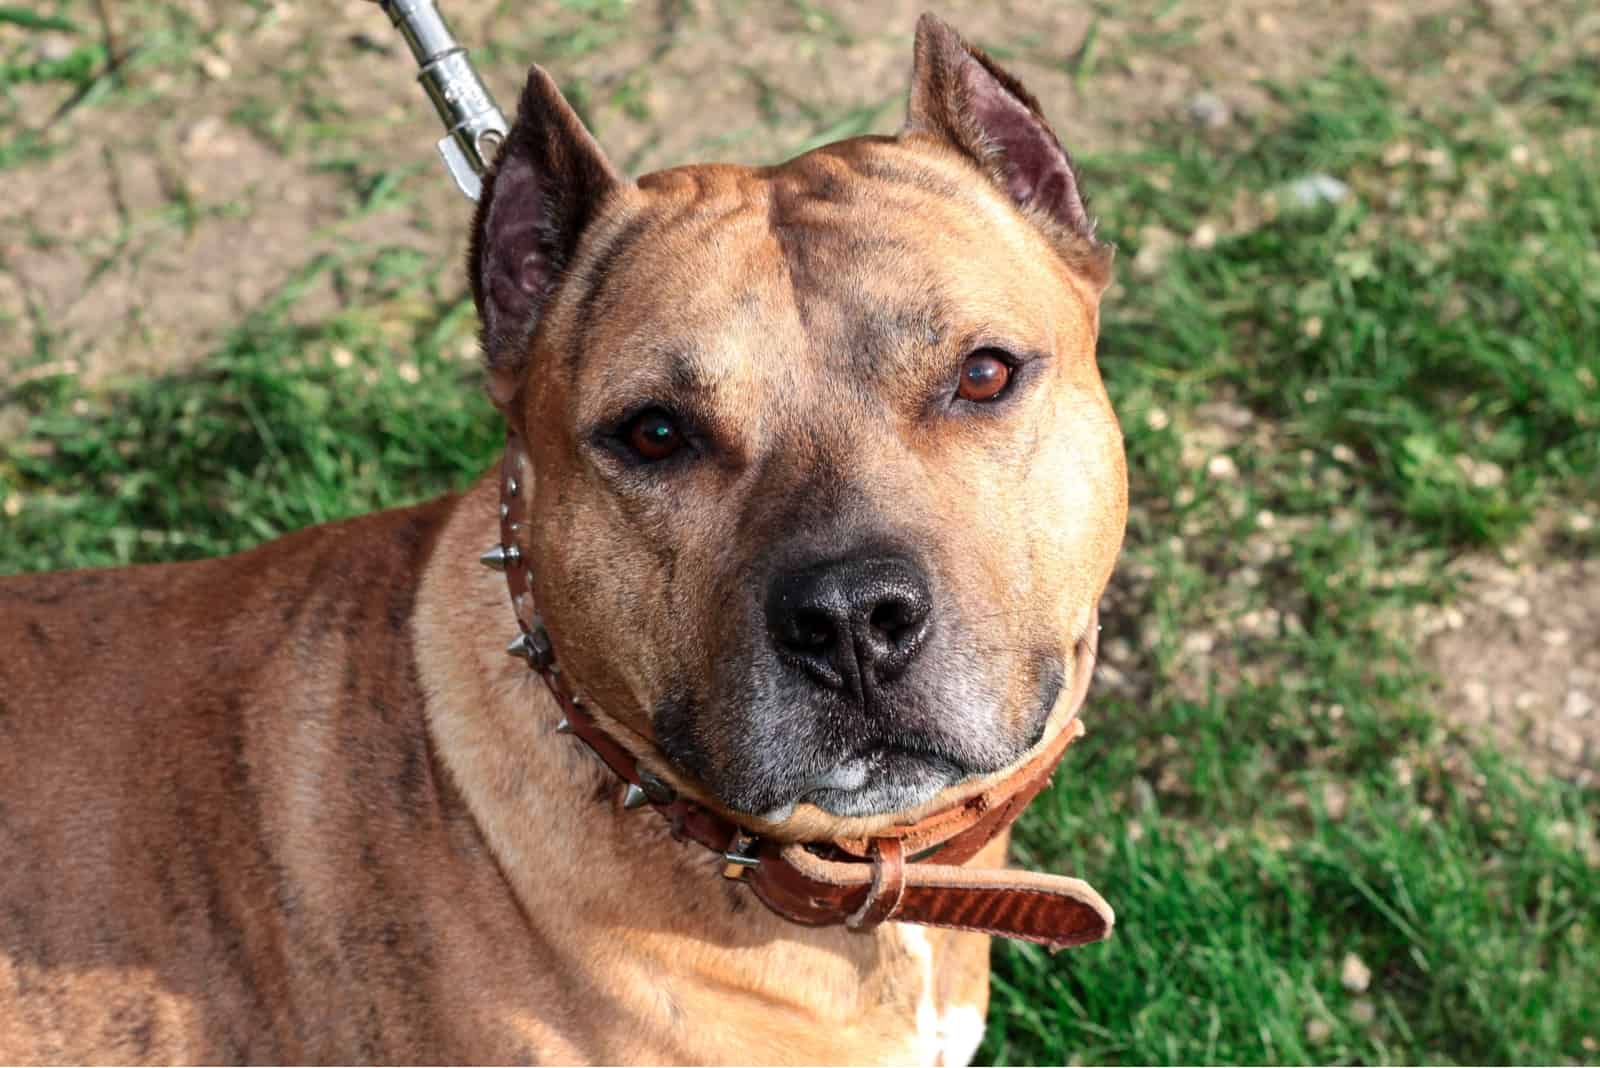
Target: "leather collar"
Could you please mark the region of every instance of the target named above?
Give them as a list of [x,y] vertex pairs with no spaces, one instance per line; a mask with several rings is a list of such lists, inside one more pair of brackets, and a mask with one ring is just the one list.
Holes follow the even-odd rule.
[[632,810],[648,803],[669,822],[675,834],[722,855],[724,877],[744,882],[775,914],[808,926],[839,925],[861,932],[893,920],[1030,940],[1056,950],[1104,939],[1111,931],[1115,914],[1098,893],[1082,880],[1034,872],[966,867],[966,862],[1009,826],[1049,780],[1069,744],[1084,732],[1077,715],[1092,676],[1098,628],[1093,622],[1076,652],[1070,718],[1026,764],[985,791],[917,821],[878,832],[869,837],[813,843],[785,843],[763,838],[705,804],[680,796],[673,787],[640,765],[636,756],[600,724],[558,666],[551,638],[537,611],[532,584],[530,459],[520,434],[509,432],[501,469],[501,543],[483,555],[483,563],[503,570],[520,632],[508,649],[543,678],[565,715],[557,729],[580,739],[626,784],[623,805]]

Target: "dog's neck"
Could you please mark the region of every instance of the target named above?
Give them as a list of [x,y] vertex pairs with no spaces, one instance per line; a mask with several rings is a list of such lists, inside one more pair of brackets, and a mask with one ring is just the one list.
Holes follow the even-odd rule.
[[[497,526],[497,481],[489,476],[465,492],[443,531],[423,580],[413,624],[420,671],[425,681],[429,729],[442,764],[461,793],[529,924],[531,937],[574,965],[574,982],[597,982],[644,991],[657,990],[663,976],[711,975],[710,983],[685,982],[668,995],[659,1028],[640,1021],[642,1033],[658,1037],[683,1032],[685,1045],[673,1055],[657,1047],[639,1051],[646,1060],[703,1060],[710,1054],[692,1045],[693,1020],[740,1015],[732,993],[746,992],[763,1016],[740,1029],[754,1045],[720,1054],[754,1061],[792,1059],[802,1049],[828,1059],[818,1042],[839,1042],[836,1054],[844,1056],[851,1036],[817,1027],[821,1019],[858,1015],[863,1028],[879,1013],[914,1016],[928,989],[906,948],[907,936],[940,952],[953,943],[972,954],[976,984],[987,951],[969,948],[975,940],[946,932],[906,935],[891,926],[862,936],[839,928],[800,928],[763,909],[739,886],[721,878],[716,856],[691,843],[674,841],[665,822],[646,813],[622,811],[616,777],[575,740],[554,731],[561,712],[539,678],[502,649],[509,614],[503,577],[479,566],[475,558]],[[627,934],[626,949],[593,944],[595,929]],[[984,856],[999,861],[1005,842],[998,839]],[[653,1006],[662,997],[640,995],[640,1004]],[[706,991],[715,996],[706,1005],[692,1002]],[[608,954],[603,968],[593,965],[597,953]]]

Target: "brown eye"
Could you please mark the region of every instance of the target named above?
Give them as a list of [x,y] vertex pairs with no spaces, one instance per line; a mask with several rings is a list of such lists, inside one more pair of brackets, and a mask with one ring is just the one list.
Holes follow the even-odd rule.
[[991,350],[980,350],[967,357],[961,368],[958,395],[965,400],[976,402],[992,401],[1004,390],[1009,381],[1012,371],[1011,367]]
[[681,431],[667,414],[658,410],[650,410],[633,419],[624,436],[629,447],[642,459],[652,462],[664,460],[676,453],[685,443]]

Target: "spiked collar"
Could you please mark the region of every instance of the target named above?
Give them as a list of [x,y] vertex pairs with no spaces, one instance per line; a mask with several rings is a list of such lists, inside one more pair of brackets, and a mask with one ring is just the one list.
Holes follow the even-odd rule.
[[1086,882],[1061,876],[1006,869],[969,868],[965,864],[1009,826],[1049,780],[1069,744],[1084,732],[1077,715],[1092,675],[1098,627],[1093,624],[1076,650],[1070,718],[1026,764],[983,792],[912,823],[895,826],[867,837],[787,844],[765,838],[709,805],[687,798],[639,762],[639,758],[601,724],[557,662],[552,639],[536,608],[532,575],[530,458],[521,435],[510,429],[501,468],[500,542],[481,557],[484,564],[503,571],[520,633],[507,649],[542,677],[564,714],[555,730],[583,741],[624,784],[621,804],[626,811],[651,806],[670,823],[674,834],[722,855],[722,876],[745,883],[772,912],[807,926],[842,925],[861,932],[892,920],[992,934],[1044,944],[1054,951],[1106,938],[1115,920],[1110,906]]

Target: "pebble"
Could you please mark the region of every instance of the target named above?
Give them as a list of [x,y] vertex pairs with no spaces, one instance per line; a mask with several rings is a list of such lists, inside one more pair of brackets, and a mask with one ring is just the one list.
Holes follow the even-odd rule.
[[1368,989],[1371,979],[1370,969],[1360,957],[1354,953],[1346,953],[1341,963],[1340,979],[1343,987],[1353,993],[1363,993]]
[[46,33],[35,45],[34,54],[37,61],[43,63],[52,63],[64,60],[72,54],[75,47],[71,37],[62,34]]
[[1583,758],[1585,746],[1583,737],[1576,731],[1561,723],[1548,724],[1547,745],[1551,752],[1564,760],[1575,763]]
[[1194,95],[1190,100],[1187,107],[1188,116],[1195,125],[1205,129],[1218,129],[1228,124],[1232,118],[1232,112],[1227,103],[1215,94],[1208,91],[1203,91]]
[[1227,455],[1218,455],[1211,458],[1207,464],[1207,472],[1212,478],[1220,480],[1231,480],[1237,478],[1238,470],[1235,461]]
[[200,67],[207,77],[215,81],[225,81],[232,75],[232,68],[230,63],[220,55],[210,54],[202,57],[200,61]]
[[1595,711],[1597,707],[1596,701],[1585,692],[1574,689],[1567,693],[1563,706],[1563,716],[1568,719],[1582,719],[1591,716]]
[[1192,655],[1206,655],[1212,652],[1215,646],[1215,636],[1208,631],[1194,631],[1185,637],[1183,644],[1183,650]]
[[1303,208],[1312,208],[1327,204],[1338,204],[1348,199],[1351,193],[1349,186],[1339,179],[1324,173],[1315,173],[1295,180],[1287,185],[1284,190],[1291,204]]
[[1350,1006],[1350,1017],[1356,1022],[1363,1025],[1371,1024],[1376,1018],[1375,1006],[1369,999],[1361,998],[1352,1002]]
[[1306,1040],[1313,1045],[1319,1045],[1325,1042],[1331,1035],[1331,1027],[1325,1020],[1313,1017],[1306,1022],[1305,1029]]
[[1136,273],[1145,276],[1151,276],[1159,273],[1166,263],[1171,253],[1181,242],[1178,236],[1171,231],[1158,226],[1148,226],[1141,229],[1138,236],[1139,250],[1133,259],[1133,268]]
[[[1348,788],[1341,783],[1331,782],[1324,785],[1322,792],[1323,805],[1328,818],[1336,822],[1342,821],[1348,808],[1349,794]],[[1346,963],[1353,959],[1360,961],[1352,956],[1346,957]]]

